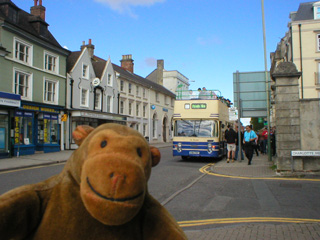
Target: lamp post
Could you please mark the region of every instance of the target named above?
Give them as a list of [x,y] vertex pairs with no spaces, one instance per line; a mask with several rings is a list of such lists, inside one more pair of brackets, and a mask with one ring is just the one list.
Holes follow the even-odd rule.
[[268,140],[267,138],[268,146],[268,160],[271,161],[272,161],[271,152],[270,131],[270,102],[269,87],[268,74],[267,76],[268,71],[267,66],[267,62],[266,43],[266,39],[265,24],[264,5],[264,0],[261,0],[262,12],[262,17],[263,33],[264,51],[264,56],[265,74],[266,89],[267,105],[267,120],[268,126],[267,124],[268,134]]

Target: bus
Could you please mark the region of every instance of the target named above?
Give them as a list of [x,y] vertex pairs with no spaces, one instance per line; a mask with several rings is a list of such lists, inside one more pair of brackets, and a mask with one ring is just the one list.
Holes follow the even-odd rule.
[[229,110],[230,102],[221,97],[220,91],[216,90],[206,90],[206,93],[200,92],[194,90],[178,91],[174,107],[173,122],[173,156],[180,156],[184,160],[191,157],[205,157],[220,158],[227,154],[226,143],[224,138],[224,134],[228,124],[232,124],[229,121]]

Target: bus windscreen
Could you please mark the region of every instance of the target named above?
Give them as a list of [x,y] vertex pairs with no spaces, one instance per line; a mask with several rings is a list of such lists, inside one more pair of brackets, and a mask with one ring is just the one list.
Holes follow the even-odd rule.
[[217,121],[213,120],[186,120],[182,119],[180,120],[176,120],[175,123],[175,128],[174,136],[177,137],[184,137],[182,136],[189,137],[206,137],[208,138],[213,137],[217,137],[218,135],[218,125]]

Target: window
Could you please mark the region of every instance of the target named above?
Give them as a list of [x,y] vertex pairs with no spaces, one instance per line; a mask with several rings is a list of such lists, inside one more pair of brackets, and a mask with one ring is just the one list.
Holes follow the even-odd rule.
[[107,112],[112,112],[112,97],[111,96],[107,96],[107,110],[106,108]]
[[165,104],[168,105],[168,103],[169,105],[168,96],[164,96],[165,98]]
[[140,96],[140,90],[139,86],[136,86],[136,96]]
[[56,73],[58,72],[57,67],[57,59],[59,59],[55,56],[51,54],[47,53],[45,53],[45,69],[49,71],[56,72]]
[[80,106],[87,107],[88,107],[88,96],[89,92],[88,89],[86,89],[82,88],[81,91],[81,101]]
[[143,117],[146,117],[146,109],[147,105],[143,105]]
[[136,105],[136,116],[139,116],[140,114],[140,105],[138,102]]
[[139,131],[140,130],[140,126],[137,122],[136,126],[136,130]]
[[122,100],[120,100],[120,114],[124,114],[124,101]]
[[155,92],[155,97],[157,102],[159,102],[159,93],[157,92]]
[[128,93],[131,94],[132,92],[132,84],[130,82],[128,85]]
[[171,98],[171,107],[174,107],[174,98]]
[[143,124],[143,134],[142,132],[143,136],[146,136],[146,132],[147,126],[146,124]]
[[107,81],[107,83],[110,87],[112,84],[111,74],[108,74]]
[[146,93],[147,95],[146,89],[144,87],[142,91],[143,91],[143,98],[146,98],[147,97]]
[[153,115],[152,128],[153,138],[157,138],[157,115],[155,114]]
[[320,51],[320,34],[317,34],[317,51]]
[[89,77],[89,72],[88,65],[83,64],[82,71],[82,77],[88,79]]
[[120,80],[120,91],[123,92],[124,90],[124,81],[122,80]]
[[26,63],[31,64],[31,63],[32,46],[31,45],[24,42],[15,38],[14,40],[15,42],[15,59]]
[[58,83],[57,81],[49,80],[45,80],[44,85],[44,100],[45,102],[54,103],[58,104]]
[[314,6],[313,10],[314,8],[314,19],[320,19],[320,8],[319,3],[315,3]]
[[21,71],[15,70],[14,77],[14,93],[17,94],[21,95],[22,98],[25,99],[31,100],[31,75],[27,73]]
[[129,113],[127,114],[132,115],[132,102],[129,102]]
[[100,110],[101,110],[101,92],[100,91],[96,91],[95,98],[95,109]]

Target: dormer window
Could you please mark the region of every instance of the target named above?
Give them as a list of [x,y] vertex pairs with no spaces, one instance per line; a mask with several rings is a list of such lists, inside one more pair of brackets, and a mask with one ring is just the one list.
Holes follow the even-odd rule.
[[317,2],[313,4],[314,14],[314,19],[320,19],[320,2]]

